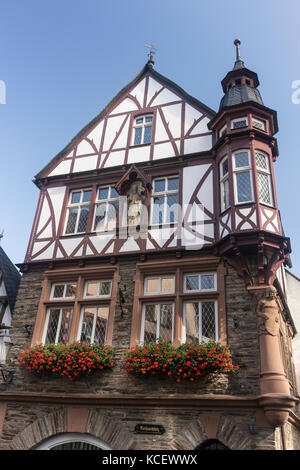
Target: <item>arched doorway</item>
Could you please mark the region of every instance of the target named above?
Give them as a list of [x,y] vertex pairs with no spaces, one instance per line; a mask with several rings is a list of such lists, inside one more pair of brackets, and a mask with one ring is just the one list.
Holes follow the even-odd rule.
[[106,444],[102,441],[92,436],[87,434],[75,433],[66,433],[53,436],[40,444],[34,450],[110,450],[111,448]]
[[206,450],[230,450],[229,448],[216,439],[209,439],[205,441],[196,448],[196,450],[201,450],[199,451]]

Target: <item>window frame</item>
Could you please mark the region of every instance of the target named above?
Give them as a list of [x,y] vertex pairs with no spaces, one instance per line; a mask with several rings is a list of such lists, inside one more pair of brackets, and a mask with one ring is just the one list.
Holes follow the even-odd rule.
[[[248,116],[244,116],[242,117],[231,119],[231,121],[230,126],[231,130],[236,130],[243,129],[249,126],[249,121]],[[242,126],[238,127],[235,128],[234,125],[236,122],[240,122],[241,121],[246,121],[246,124]]]
[[161,305],[172,305],[172,336],[171,343],[175,342],[174,341],[174,337],[175,315],[175,300],[171,301],[171,300],[164,301],[164,300],[159,301],[159,299],[156,300],[158,301],[147,302],[143,302],[142,305],[141,320],[140,339],[140,343],[138,344],[142,345],[146,342],[144,341],[145,335],[145,322],[146,306],[149,305],[157,305],[159,306],[158,311],[158,318],[156,324],[156,340],[157,342],[160,338],[159,334],[161,326],[160,318],[161,312]]
[[[252,126],[253,128],[261,131],[266,132],[266,121],[255,117],[253,115],[252,117]],[[261,128],[254,125],[254,123],[255,121],[261,124],[263,124],[263,128],[261,130]]]
[[[68,340],[63,344],[68,344],[68,342],[70,338],[70,334],[72,326],[74,315],[74,306],[64,305],[60,306],[56,305],[53,305],[48,307],[46,312],[46,316],[42,338],[42,345],[49,344],[58,344],[58,340],[59,338],[62,319],[63,311],[65,309],[70,309],[72,310],[68,334]],[[59,317],[55,338],[55,342],[53,343],[46,343],[46,338],[47,336],[49,323],[50,315],[51,310],[59,310]]]
[[[229,160],[228,155],[225,155],[221,160],[219,164],[219,170],[220,178],[219,182],[220,188],[220,198],[221,212],[223,212],[227,210],[227,209],[231,207],[230,200],[230,188],[229,167]],[[228,182],[228,206],[225,207],[225,183]],[[223,164],[227,159],[228,169],[227,174],[223,174]]]
[[103,344],[99,345],[102,346],[106,344],[108,326],[110,314],[110,305],[109,303],[105,303],[103,304],[99,304],[85,305],[87,304],[82,305],[80,311],[80,315],[78,327],[77,341],[81,342],[82,326],[83,326],[84,312],[85,308],[91,307],[96,309],[94,315],[92,329],[91,336],[91,340],[89,344],[95,344],[94,342],[97,319],[98,313],[98,309],[102,307],[108,307],[108,314],[105,328],[105,332]]
[[[186,294],[195,294],[199,293],[216,292],[218,291],[217,280],[217,273],[215,272],[191,272],[187,273],[183,273],[183,292]],[[213,275],[214,277],[214,288],[212,289],[201,289],[201,276],[205,276],[206,275]],[[199,282],[199,289],[197,290],[187,290],[186,287],[186,277],[188,276],[198,276]]]
[[[171,274],[168,277],[167,273],[166,275],[149,276],[145,276],[144,279],[144,295],[147,296],[160,296],[172,294],[175,294],[175,275]],[[153,280],[155,279],[159,279],[159,291],[155,292],[146,292],[146,284],[148,280]],[[162,291],[162,279],[165,278],[169,278],[173,277],[173,281],[174,289],[171,291]]]
[[[92,198],[93,192],[93,187],[86,187],[88,188],[72,189],[70,190],[68,198],[68,202],[66,208],[66,214],[64,228],[63,232],[63,236],[69,236],[74,235],[83,234],[87,232],[88,224],[88,219],[90,215]],[[87,220],[86,227],[85,231],[78,232],[78,228],[80,217],[82,207],[89,207],[88,217]],[[69,216],[72,208],[80,208],[77,214],[76,219],[75,227],[73,232],[66,232],[69,220]],[[72,194],[77,192],[81,192],[80,202],[71,204]],[[91,196],[90,201],[86,202],[82,202],[84,192],[88,192],[86,191],[91,191]]]
[[[96,197],[94,203],[93,213],[92,228],[92,232],[102,232],[100,233],[108,232],[116,230],[118,224],[118,220],[120,208],[120,195],[118,195],[118,198],[114,198],[110,197],[111,195],[111,190],[115,188],[114,184],[107,184],[105,185],[101,185],[97,187],[96,193]],[[116,212],[115,226],[112,228],[107,228],[107,216],[108,212],[107,208],[109,204],[117,201],[118,203],[118,209]],[[97,207],[105,203],[106,208],[105,209],[105,216],[104,221],[105,219],[104,229],[98,229],[95,227],[95,223]],[[104,199],[100,200],[99,197],[99,191],[102,189],[107,189],[105,188],[109,188],[109,195],[107,199]]]
[[[52,283],[51,288],[51,290],[49,298],[52,301],[60,301],[64,300],[71,301],[75,299],[76,295],[77,286],[77,282],[73,282],[71,281],[69,282],[60,282]],[[64,295],[61,297],[54,297],[54,291],[56,286],[58,286],[59,285],[64,285]],[[75,294],[72,296],[66,296],[65,294],[67,290],[67,286],[72,284],[75,284]]]
[[[146,113],[146,114],[135,116],[134,119],[132,129],[133,129],[132,136],[131,147],[135,147],[143,145],[150,145],[152,141],[153,134],[153,130],[154,114],[152,113]],[[151,127],[151,135],[150,142],[144,142],[145,130],[146,127]],[[139,143],[135,143],[135,139],[136,131],[137,128],[142,128],[141,138],[141,142]],[[153,118],[152,119],[151,123],[147,123],[145,119],[149,117]],[[137,123],[135,122],[139,119],[143,119],[143,123]]]
[[[274,207],[274,197],[273,184],[271,167],[270,158],[269,154],[261,150],[257,149],[255,149],[255,160],[257,179],[257,186],[258,202],[261,204],[266,205],[270,207]],[[261,201],[259,187],[259,183],[258,176],[259,174],[263,174],[263,175],[267,176],[270,199],[270,203],[263,201]],[[267,169],[262,168],[257,165],[257,161],[256,157],[258,153],[265,157],[265,160],[267,164]]]
[[[83,295],[83,299],[87,300],[90,299],[106,299],[111,297],[112,289],[112,279],[86,279],[84,283]],[[96,283],[96,281],[99,285],[98,291],[100,291],[100,287],[102,282],[110,282],[110,293],[108,294],[99,294],[94,296],[90,295],[87,296],[87,290],[88,284],[89,282],[93,282]]]
[[196,299],[192,298],[194,299],[186,299],[183,301],[182,316],[182,344],[186,344],[186,304],[189,303],[198,303],[198,310],[201,303],[201,317],[199,314],[199,340],[197,341],[201,342],[203,337],[202,328],[202,304],[206,302],[210,302],[214,303],[215,326],[215,339],[212,340],[214,341],[219,342],[219,327],[218,323],[219,319],[218,308],[218,303],[217,299]]
[[[232,154],[232,165],[233,177],[234,197],[235,205],[249,204],[255,202],[254,199],[253,173],[252,166],[251,158],[251,154],[249,149],[241,149],[234,151]],[[240,173],[245,173],[248,172],[250,176],[250,183],[251,199],[246,201],[238,201],[238,194],[237,179],[236,175]],[[248,166],[238,167],[236,167],[235,156],[240,153],[247,153],[248,155]]]
[[222,138],[227,132],[227,123],[226,123],[219,129],[218,134],[218,139]]
[[[168,210],[167,198],[171,195],[177,195],[178,200],[177,207],[179,204],[180,178],[179,174],[175,175],[171,175],[154,177],[152,181],[151,201],[150,212],[150,227],[165,225],[169,226],[173,224],[178,225],[178,217],[179,215],[177,211],[177,218],[173,222],[169,221],[166,221]],[[155,204],[154,203],[154,197],[164,197],[163,210],[163,222],[153,222],[154,208]],[[168,179],[178,179],[178,189],[174,190],[170,190],[166,189],[164,191],[156,192],[154,191],[155,183],[156,181],[160,181],[165,180],[165,188],[168,187]]]

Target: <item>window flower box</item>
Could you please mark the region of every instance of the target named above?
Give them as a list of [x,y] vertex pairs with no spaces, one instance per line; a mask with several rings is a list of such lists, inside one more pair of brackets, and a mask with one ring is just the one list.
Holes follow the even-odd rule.
[[177,349],[170,343],[162,341],[152,342],[131,349],[125,352],[122,368],[124,372],[142,377],[161,375],[174,379],[178,382],[185,381],[195,382],[205,376],[205,381],[210,377],[215,377],[220,374],[227,374],[238,370],[239,366],[233,366],[230,347],[213,341],[197,343],[187,343],[183,344]]
[[107,369],[111,369],[115,366],[114,357],[114,349],[109,346],[102,346],[94,344],[88,344],[78,342],[70,344],[54,344],[38,345],[27,349],[21,352],[18,357],[18,362],[19,366],[25,369],[31,374],[38,376],[49,375],[61,377],[65,377],[72,381],[83,376],[89,376]]

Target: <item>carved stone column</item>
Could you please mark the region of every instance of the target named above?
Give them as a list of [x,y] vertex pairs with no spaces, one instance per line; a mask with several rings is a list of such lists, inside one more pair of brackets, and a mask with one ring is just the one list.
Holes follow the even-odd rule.
[[280,304],[275,287],[263,285],[265,286],[248,287],[248,291],[253,295],[255,300],[258,325],[258,329],[260,349],[260,363],[261,367],[260,380],[261,399],[260,403],[264,408],[266,416],[272,426],[280,426],[288,417],[289,411],[295,403],[295,399],[290,396],[290,388],[288,380],[285,373],[280,349],[279,336],[279,317],[281,310]]

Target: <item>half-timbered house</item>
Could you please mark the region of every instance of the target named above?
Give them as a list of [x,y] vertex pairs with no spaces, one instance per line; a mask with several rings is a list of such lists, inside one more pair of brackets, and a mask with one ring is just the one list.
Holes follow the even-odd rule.
[[[20,267],[23,274],[12,324],[12,346],[9,367],[23,349],[39,344],[83,342],[112,345],[116,350],[117,366],[109,372],[69,383],[64,379],[33,377],[17,369],[12,383],[1,385],[0,400],[1,447],[14,449],[51,448],[155,449],[225,448],[234,449],[268,449],[299,448],[298,398],[291,343],[296,331],[284,290],[285,266],[290,265],[290,241],[284,234],[279,213],[273,167],[279,154],[275,135],[278,130],[277,113],[262,102],[257,74],[246,67],[240,56],[240,42],[236,40],[237,57],[233,68],[222,81],[223,96],[217,113],[155,70],[152,56],[143,68],[68,145],[37,174],[34,181],[39,190],[39,198],[25,260]],[[212,383],[205,379],[194,382],[178,382],[157,376],[144,379],[123,374],[119,367],[124,351],[131,347],[160,339],[172,342],[176,348],[184,342],[214,340],[231,346],[235,363],[239,365],[239,372],[226,378],[221,376]],[[165,433],[152,434],[155,427]]]

